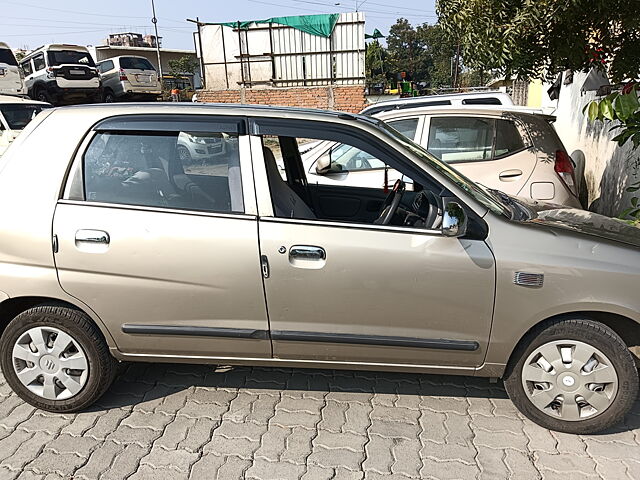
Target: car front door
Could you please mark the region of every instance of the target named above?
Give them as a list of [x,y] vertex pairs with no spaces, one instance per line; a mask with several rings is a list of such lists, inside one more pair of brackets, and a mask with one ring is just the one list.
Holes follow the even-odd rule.
[[[256,207],[248,146],[248,138],[242,134],[243,119],[201,116],[137,116],[115,117],[98,124],[80,149],[69,184],[55,211],[53,233],[57,243],[55,259],[62,288],[89,306],[108,327],[120,351],[132,355],[154,355],[174,357],[271,357],[258,247]],[[180,133],[185,133],[191,142],[206,147],[213,137],[223,144],[224,154],[213,159],[181,163],[175,149]]]
[[[485,355],[492,317],[494,293],[495,264],[491,251],[482,239],[445,237],[438,230],[331,221],[320,218],[295,218],[274,216],[268,183],[278,179],[266,172],[261,137],[255,136],[251,139],[259,209],[260,248],[265,268],[265,286],[274,356],[283,359],[341,362],[379,366],[390,364],[454,366],[471,368],[481,364]],[[305,127],[304,122],[280,125],[277,120],[258,121],[254,131],[269,135],[315,138],[346,143],[396,167],[407,160],[396,151],[390,154],[378,138],[344,126],[327,125],[326,130],[315,124]]]

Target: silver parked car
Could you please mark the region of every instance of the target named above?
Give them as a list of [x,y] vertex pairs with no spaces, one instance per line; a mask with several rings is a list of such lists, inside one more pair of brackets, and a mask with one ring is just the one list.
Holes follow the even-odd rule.
[[[638,372],[631,348],[640,344],[640,230],[618,221],[576,209],[526,202],[476,184],[382,122],[365,116],[295,109],[242,106],[124,104],[74,107],[45,111],[27,126],[0,162],[0,203],[12,206],[0,211],[0,364],[10,386],[30,404],[57,413],[87,408],[110,387],[117,361],[189,362],[382,370],[502,377],[512,401],[527,416],[547,428],[576,433],[596,432],[621,421],[638,396]],[[351,146],[393,167],[404,176],[388,189],[312,184],[307,180],[298,145],[327,140]],[[211,165],[181,159],[177,151],[181,132],[224,142],[224,158]],[[283,176],[276,165],[276,155],[284,161]]]
[[103,102],[108,103],[125,100],[156,101],[162,92],[161,83],[156,69],[147,58],[139,56],[118,56],[97,62],[97,66],[102,84],[103,92]]
[[[439,159],[449,164],[476,182],[528,200],[550,202],[582,209],[578,194],[574,164],[553,127],[554,117],[520,107],[498,106],[427,107],[384,111],[375,115],[426,149]],[[391,182],[400,177],[398,172],[358,151],[333,142],[327,142],[304,154],[305,167],[310,182],[327,184],[382,187],[385,176]]]

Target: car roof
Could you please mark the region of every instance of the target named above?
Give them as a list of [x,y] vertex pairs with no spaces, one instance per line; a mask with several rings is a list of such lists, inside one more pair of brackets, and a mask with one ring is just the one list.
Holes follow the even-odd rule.
[[92,114],[102,110],[109,114],[104,116],[148,114],[204,114],[208,112],[225,115],[268,116],[278,113],[286,117],[302,117],[315,120],[358,120],[370,125],[376,125],[379,120],[370,116],[337,111],[283,106],[246,104],[190,102],[133,102],[129,103],[87,104],[59,107],[54,110],[76,111],[79,113],[83,111]]
[[9,45],[3,42],[0,42],[0,48],[3,48],[10,49]]
[[28,104],[45,105],[50,106],[50,104],[46,102],[37,101],[22,97],[18,96],[10,95],[0,95],[0,104]]
[[67,44],[45,44],[35,49],[19,61],[22,62],[31,58],[42,51],[46,50],[51,51],[61,51],[68,50],[80,52],[87,53],[89,52],[87,48],[83,46],[79,45]]
[[471,114],[476,115],[486,115],[491,116],[500,115],[504,113],[512,113],[530,115],[541,117],[548,121],[555,121],[555,116],[547,114],[540,109],[515,105],[448,105],[444,106],[422,107],[409,108],[398,110],[388,110],[371,115],[382,120],[393,119],[418,115],[437,115],[442,114],[467,115]]
[[452,101],[458,100],[490,98],[499,100],[502,105],[513,105],[511,97],[505,92],[495,91],[473,92],[436,95],[429,95],[417,97],[401,98],[380,101],[369,105],[364,108],[361,113],[370,114],[382,111],[410,108],[421,105],[426,106],[429,104],[451,104]]

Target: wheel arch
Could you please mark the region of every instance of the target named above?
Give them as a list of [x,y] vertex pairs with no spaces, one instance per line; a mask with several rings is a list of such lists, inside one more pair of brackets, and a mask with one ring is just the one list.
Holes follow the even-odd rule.
[[555,315],[542,320],[532,326],[522,334],[520,338],[511,351],[507,364],[507,369],[517,361],[519,352],[524,348],[524,345],[530,335],[537,330],[558,321],[574,319],[581,319],[592,320],[606,325],[619,335],[627,346],[636,357],[636,362],[640,369],[640,323],[630,318],[620,314],[602,311],[595,311],[583,310]]
[[96,315],[85,307],[70,302],[70,301],[52,297],[40,296],[23,296],[21,297],[10,297],[0,303],[0,336],[2,334],[9,323],[19,314],[31,308],[42,305],[53,305],[70,308],[81,312],[88,316],[100,331],[109,347],[116,346],[112,337],[102,322],[96,318]]

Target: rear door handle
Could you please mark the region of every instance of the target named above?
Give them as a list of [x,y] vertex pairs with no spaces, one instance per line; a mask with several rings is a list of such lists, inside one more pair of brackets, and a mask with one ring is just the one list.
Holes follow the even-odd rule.
[[325,250],[321,247],[304,245],[295,245],[290,248],[289,253],[290,259],[307,260],[313,260],[320,261],[326,259],[326,254]]
[[507,170],[500,173],[499,176],[500,180],[505,181],[514,181],[524,173],[521,170],[517,169],[510,169],[512,170]]
[[109,244],[110,240],[109,234],[106,232],[101,230],[84,229],[76,231],[75,240],[76,244],[81,243],[89,243],[107,245]]

